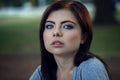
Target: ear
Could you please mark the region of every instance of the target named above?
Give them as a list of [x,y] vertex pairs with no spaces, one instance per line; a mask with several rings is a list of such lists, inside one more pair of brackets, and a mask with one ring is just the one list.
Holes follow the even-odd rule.
[[81,42],[79,43],[84,44],[87,38],[87,33],[86,32],[82,34],[81,41]]

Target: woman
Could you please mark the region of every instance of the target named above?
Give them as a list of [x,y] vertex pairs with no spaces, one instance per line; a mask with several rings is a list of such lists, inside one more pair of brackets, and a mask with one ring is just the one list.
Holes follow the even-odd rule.
[[82,3],[75,1],[57,1],[48,7],[44,13],[42,19],[41,18],[40,31],[40,36],[41,56],[41,65],[38,67],[30,78],[30,80],[109,80],[109,73],[105,64],[103,61],[91,53],[89,51],[92,39],[92,23],[88,12],[86,8]]

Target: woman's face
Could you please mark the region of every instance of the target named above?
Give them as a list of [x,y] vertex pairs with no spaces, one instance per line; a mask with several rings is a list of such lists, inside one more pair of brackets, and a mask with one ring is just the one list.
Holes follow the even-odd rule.
[[62,10],[55,11],[50,14],[47,19],[45,25],[45,29],[43,35],[45,47],[46,48],[48,52],[52,53],[54,55],[61,55],[72,54],[72,55],[76,53],[78,51],[80,44],[82,44],[84,42],[81,29],[80,24],[79,26],[78,22],[75,17],[70,10],[64,9],[60,9]]

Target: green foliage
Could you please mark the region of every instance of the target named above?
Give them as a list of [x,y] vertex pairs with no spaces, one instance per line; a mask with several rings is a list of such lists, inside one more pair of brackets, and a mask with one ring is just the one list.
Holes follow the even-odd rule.
[[22,5],[24,1],[25,0],[0,0],[0,7],[7,6],[13,6],[18,7],[22,6]]
[[51,4],[54,0],[46,0],[47,5],[48,4]]

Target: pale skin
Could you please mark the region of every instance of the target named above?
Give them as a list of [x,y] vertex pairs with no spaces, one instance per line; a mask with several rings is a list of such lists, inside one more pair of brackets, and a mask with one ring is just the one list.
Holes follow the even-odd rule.
[[75,55],[77,52],[80,45],[84,43],[84,40],[80,25],[79,26],[78,22],[75,17],[70,10],[64,9],[60,9],[62,10],[55,11],[50,14],[47,19],[45,25],[45,29],[43,35],[45,47],[46,48],[48,52],[52,53],[56,61],[58,67],[57,72],[57,80],[71,80],[73,70],[74,66],[73,63]]

